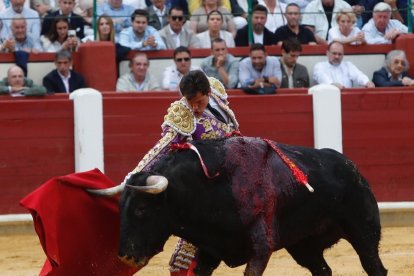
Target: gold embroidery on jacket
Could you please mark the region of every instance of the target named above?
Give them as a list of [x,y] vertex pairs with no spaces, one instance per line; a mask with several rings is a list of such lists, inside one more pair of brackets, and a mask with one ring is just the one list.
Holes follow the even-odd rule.
[[183,135],[188,136],[195,132],[195,117],[192,112],[185,104],[182,100],[175,102],[171,104],[167,111],[167,115],[165,115],[163,125],[167,125],[171,127],[179,133]]
[[168,129],[170,130],[162,137],[161,138],[154,147],[150,149],[144,157],[138,164],[136,168],[132,171],[132,173],[136,173],[142,171],[154,158],[158,156],[158,155],[165,147],[169,146],[172,140],[176,137],[177,133],[177,132],[172,129]]

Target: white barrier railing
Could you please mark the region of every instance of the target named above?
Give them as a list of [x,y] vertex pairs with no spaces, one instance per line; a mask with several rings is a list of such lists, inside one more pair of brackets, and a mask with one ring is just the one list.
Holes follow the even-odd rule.
[[85,88],[83,89],[79,89],[70,94],[70,98],[74,103],[74,125],[75,147],[75,171],[80,172],[98,168],[103,172],[104,170],[103,128],[103,119],[102,94],[97,90],[89,88]]

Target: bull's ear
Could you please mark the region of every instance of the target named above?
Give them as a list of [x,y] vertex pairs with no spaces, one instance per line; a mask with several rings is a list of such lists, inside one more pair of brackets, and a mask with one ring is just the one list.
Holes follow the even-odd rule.
[[142,192],[154,194],[158,194],[166,190],[168,185],[168,180],[164,176],[156,175],[152,175],[146,178],[146,186],[135,186],[129,185],[127,184],[126,186],[132,189]]

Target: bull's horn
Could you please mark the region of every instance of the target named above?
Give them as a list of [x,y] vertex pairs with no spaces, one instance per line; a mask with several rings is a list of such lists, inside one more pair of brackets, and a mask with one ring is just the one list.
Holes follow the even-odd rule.
[[123,189],[124,191],[125,184],[130,177],[131,177],[132,173],[130,172],[125,178],[123,182],[120,184],[114,187],[103,189],[87,189],[87,193],[88,192],[95,195],[102,196],[110,197],[122,193]]
[[143,192],[154,194],[158,194],[166,190],[167,186],[168,186],[168,182],[167,178],[163,176],[153,175],[147,178],[146,182],[146,186],[136,186],[126,185],[129,187],[138,191]]
[[125,186],[125,182],[122,182],[122,183],[114,187],[103,189],[87,189],[87,193],[88,192],[95,195],[102,196],[110,197],[122,193],[122,190],[123,192]]

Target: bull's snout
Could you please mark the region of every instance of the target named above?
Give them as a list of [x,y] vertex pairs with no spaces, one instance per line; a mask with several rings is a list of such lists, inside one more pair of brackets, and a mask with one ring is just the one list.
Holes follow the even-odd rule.
[[124,256],[118,256],[119,259],[123,262],[129,266],[134,267],[141,269],[143,267],[148,264],[149,260],[148,256],[143,258],[138,261],[133,257],[131,257],[126,255]]

